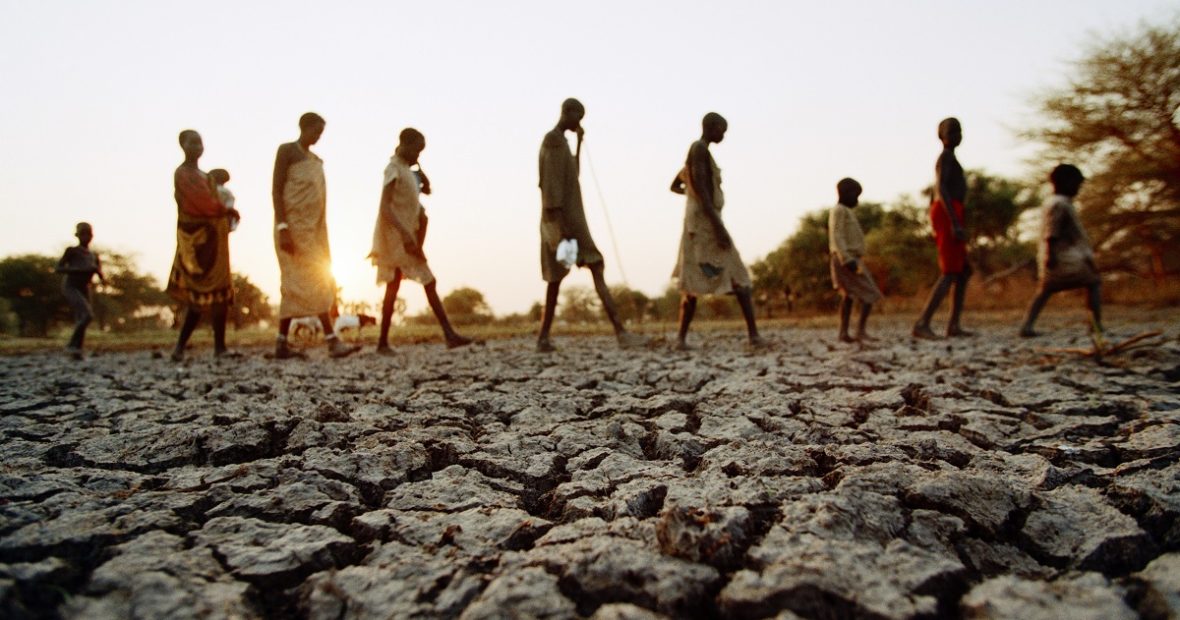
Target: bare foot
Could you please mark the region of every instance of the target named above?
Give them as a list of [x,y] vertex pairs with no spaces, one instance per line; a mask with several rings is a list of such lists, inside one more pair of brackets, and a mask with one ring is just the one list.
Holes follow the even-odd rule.
[[392,356],[396,355],[392,348],[387,345],[382,346],[378,346],[375,351],[377,355],[384,356]]
[[957,337],[972,337],[976,334],[970,331],[964,330],[958,326],[952,326],[947,328],[946,335],[948,338]]
[[1031,328],[1022,328],[1019,332],[1019,336],[1023,338],[1035,338],[1040,336],[1041,334],[1035,331]]
[[350,345],[343,342],[338,338],[334,338],[329,341],[328,346],[329,356],[333,358],[341,358],[346,357],[362,349],[359,345]]
[[550,353],[556,351],[556,349],[547,338],[542,340],[538,340],[536,347],[536,351],[540,353]]
[[446,339],[446,345],[448,349],[452,349],[470,345],[476,342],[475,340],[456,334]]
[[941,338],[934,333],[929,327],[930,326],[915,325],[912,330],[912,336],[919,339],[940,340]]
[[277,341],[273,358],[281,360],[292,359],[306,359],[306,354],[301,351],[294,349],[292,349],[286,341]]
[[179,363],[184,360],[184,350],[180,348],[174,348],[170,356],[171,361]]
[[753,336],[748,341],[747,348],[751,350],[764,350],[770,348],[770,343],[760,336]]
[[849,334],[844,333],[839,335],[838,340],[844,343],[853,343],[857,341],[848,335]]
[[682,341],[678,341],[674,348],[677,351],[687,352],[696,350],[696,347],[688,345],[686,341],[680,340]]

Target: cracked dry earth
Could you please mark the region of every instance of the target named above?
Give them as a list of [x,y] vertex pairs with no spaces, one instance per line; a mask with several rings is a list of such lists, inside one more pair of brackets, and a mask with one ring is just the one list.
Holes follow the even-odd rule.
[[277,363],[256,352],[244,359],[215,362],[203,350],[179,367],[145,353],[103,353],[78,366],[49,353],[0,359],[0,616],[9,617],[124,618],[782,618],[1168,618],[1180,612],[1180,345],[1174,324],[1165,328],[1165,343],[1101,365],[1075,356],[1047,358],[1041,347],[1082,344],[1072,329],[1029,343],[997,329],[954,343],[913,342],[896,329],[865,349],[833,344],[831,330],[787,329],[771,333],[772,350],[748,354],[736,332],[700,334],[698,352],[618,351],[608,338],[562,338],[556,355],[536,355],[527,339],[500,341],[459,353],[434,345],[404,346],[393,359],[364,353],[349,359]]

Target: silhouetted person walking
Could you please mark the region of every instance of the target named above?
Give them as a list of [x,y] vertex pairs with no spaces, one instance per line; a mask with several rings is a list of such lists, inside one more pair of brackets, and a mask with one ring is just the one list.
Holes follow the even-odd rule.
[[974,334],[961,329],[961,318],[968,281],[973,272],[966,256],[967,236],[964,221],[967,184],[964,170],[955,155],[955,148],[962,143],[962,130],[960,122],[953,117],[944,119],[939,125],[938,134],[944,148],[936,164],[936,178],[933,198],[929,212],[937,247],[939,264],[942,275],[931,292],[923,312],[911,332],[916,338],[935,339],[939,337],[929,328],[932,317],[950,290],[954,287],[951,313],[946,330],[946,337],[970,336]]
[[1101,292],[1100,277],[1094,261],[1093,250],[1073,204],[1073,198],[1078,194],[1085,178],[1078,168],[1069,164],[1059,164],[1049,176],[1054,188],[1054,195],[1046,200],[1041,208],[1042,222],[1038,251],[1039,290],[1029,308],[1020,332],[1021,337],[1035,337],[1034,325],[1045,304],[1054,293],[1083,287],[1087,292],[1087,305],[1092,315],[1092,329],[1100,335],[1103,330],[1101,312]]
[[300,137],[296,141],[281,145],[276,154],[272,186],[275,221],[275,245],[281,273],[280,291],[279,328],[274,357],[278,359],[304,357],[303,353],[289,348],[288,339],[292,319],[309,316],[317,317],[321,324],[331,357],[344,357],[359,350],[360,346],[343,344],[334,332],[330,312],[335,302],[336,284],[332,272],[326,220],[326,190],[322,160],[309,148],[318,142],[327,123],[317,114],[308,112],[299,119]]
[[64,274],[62,292],[73,313],[76,325],[65,350],[72,358],[79,360],[83,359],[82,349],[86,330],[93,317],[90,286],[92,278],[97,275],[100,281],[106,284],[99,257],[90,250],[89,246],[93,238],[92,226],[86,222],[76,224],[75,233],[79,245],[67,248],[55,269],[56,273]]
[[[626,331],[604,279],[604,259],[595,244],[589,230],[584,211],[579,180],[580,154],[584,131],[580,123],[586,111],[578,100],[571,98],[563,102],[559,121],[555,127],[545,135],[539,154],[539,183],[542,198],[541,239],[541,265],[543,279],[548,283],[537,348],[541,353],[555,350],[550,341],[550,331],[556,308],[561,282],[571,269],[556,258],[557,247],[563,240],[570,239],[577,241],[577,266],[590,268],[596,290],[604,310],[614,329],[619,345],[624,348],[646,344],[647,338]],[[576,132],[578,150],[572,155],[564,133],[568,131]]]
[[[854,212],[862,192],[860,184],[852,178],[843,178],[837,185],[839,201],[829,212],[829,235],[830,269],[833,287],[841,292],[839,339],[844,343],[872,339],[866,333],[866,322],[873,306],[883,296],[864,264],[862,259],[866,249],[863,232]],[[861,310],[855,339],[849,335],[849,325],[854,300],[860,303]]]
[[181,361],[190,338],[204,313],[211,312],[215,356],[220,357],[230,354],[224,341],[228,309],[234,298],[228,243],[230,219],[237,214],[222,204],[208,175],[199,169],[198,162],[204,150],[202,137],[195,130],[183,130],[178,137],[186,158],[174,173],[175,198],[178,206],[177,248],[166,292],[187,307],[171,360]]
[[388,334],[400,284],[405,277],[423,284],[429,304],[443,331],[446,344],[450,349],[466,345],[473,341],[456,333],[450,323],[436,289],[436,280],[427,262],[422,246],[425,236],[427,219],[419,199],[420,194],[431,194],[430,181],[421,170],[415,171],[411,167],[418,164],[420,154],[426,145],[424,135],[412,128],[406,128],[401,132],[395,152],[385,170],[379,212],[373,235],[373,245],[369,257],[378,270],[377,281],[387,284],[383,302],[377,354],[387,355],[393,353],[388,344]]
[[670,191],[686,195],[686,211],[677,261],[672,276],[678,283],[682,294],[677,345],[679,349],[687,349],[686,337],[697,306],[697,296],[734,293],[747,325],[749,344],[756,347],[766,345],[757,330],[753,306],[751,281],[747,270],[721,218],[721,210],[725,204],[720,171],[709,150],[709,144],[722,142],[727,129],[727,122],[720,114],[710,112],[702,119],[702,137],[690,146],[685,166],[673,181]]

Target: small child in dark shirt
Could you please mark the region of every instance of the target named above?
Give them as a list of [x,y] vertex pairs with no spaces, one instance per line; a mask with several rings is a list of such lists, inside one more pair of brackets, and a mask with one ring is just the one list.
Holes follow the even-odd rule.
[[77,246],[67,248],[55,269],[57,273],[64,274],[63,293],[73,312],[76,326],[65,350],[75,359],[82,360],[82,347],[86,329],[93,317],[90,300],[90,283],[95,274],[104,285],[105,279],[98,256],[89,250],[89,245],[93,237],[92,227],[88,222],[77,223],[75,235],[79,242]]

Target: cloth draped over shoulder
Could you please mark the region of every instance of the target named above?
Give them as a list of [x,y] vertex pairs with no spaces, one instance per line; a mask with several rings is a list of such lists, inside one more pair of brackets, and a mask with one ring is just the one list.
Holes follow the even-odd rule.
[[562,131],[555,129],[545,135],[539,154],[539,183],[542,199],[542,216],[540,225],[541,243],[541,267],[543,279],[547,282],[558,282],[569,272],[569,268],[556,259],[556,249],[562,238],[562,223],[568,238],[576,239],[578,246],[578,267],[605,262],[593,239],[585,216],[579,180],[578,162],[572,153]]
[[326,187],[322,161],[316,154],[299,147],[305,156],[302,160],[290,165],[282,192],[288,226],[295,250],[292,254],[282,250],[279,244],[279,232],[275,230],[274,241],[281,274],[280,290],[281,298],[279,319],[321,315],[329,312],[335,301],[336,285],[331,269],[331,260],[326,219]]
[[[1090,241],[1082,226],[1075,207],[1069,197],[1055,194],[1042,204],[1042,229],[1038,246],[1038,274],[1044,286],[1056,288],[1077,288],[1090,286],[1099,282],[1100,277],[1094,264],[1094,256]],[[1055,242],[1050,248],[1050,240]],[[1050,267],[1050,257],[1054,263]]]
[[[698,192],[693,186],[691,174],[687,166],[680,171],[679,175],[685,186],[686,208],[681,240],[676,264],[671,277],[677,281],[681,291],[693,295],[728,294],[739,288],[749,288],[751,284],[750,276],[736,248],[732,244],[725,251],[719,247],[716,232],[711,221],[704,211],[705,207]],[[725,203],[724,194],[721,188],[721,171],[711,156],[709,162],[712,169],[713,197],[713,206],[719,218]]]
[[[425,284],[431,284],[435,279],[421,250],[423,209],[420,203],[420,181],[405,161],[394,154],[384,172],[383,188],[392,186],[391,201],[380,206],[373,234],[372,246],[369,257],[377,269],[377,284],[393,281],[399,268],[404,277]],[[394,220],[419,242],[419,253],[407,252],[400,232]]]
[[[830,269],[833,287],[844,292],[862,303],[873,304],[883,296],[864,263],[863,258],[866,248],[863,232],[852,209],[838,202],[829,212],[828,230],[829,234]],[[847,264],[854,261],[857,267],[856,271],[849,269]]]
[[215,304],[232,303],[234,295],[230,265],[228,243],[229,227],[225,207],[220,201],[207,175],[197,168],[181,165],[174,174],[175,197],[178,209],[176,251],[166,290],[170,296],[191,307],[206,308]]

